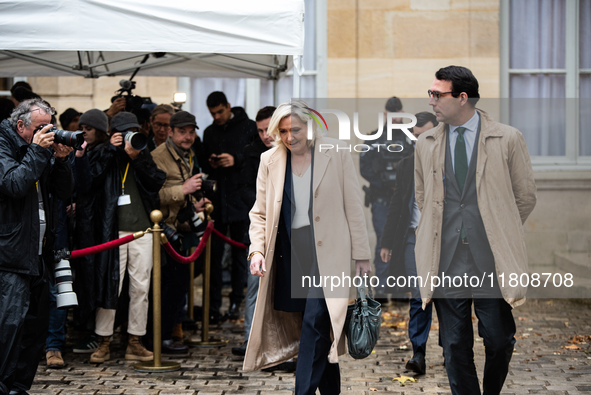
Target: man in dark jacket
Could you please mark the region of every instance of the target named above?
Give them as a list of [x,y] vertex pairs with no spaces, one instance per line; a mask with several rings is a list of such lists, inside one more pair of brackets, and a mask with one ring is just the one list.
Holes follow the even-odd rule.
[[[407,279],[417,275],[414,249],[416,240],[415,232],[420,219],[420,212],[417,206],[414,194],[414,152],[399,162],[395,187],[391,199],[381,241],[381,259],[385,262],[389,262],[392,268],[405,268]],[[410,304],[408,332],[413,348],[413,357],[406,365],[407,369],[419,374],[424,374],[426,367],[425,359],[426,345],[430,329],[432,312],[432,307],[431,303],[423,310],[418,287],[412,287],[412,296]],[[417,137],[423,132],[435,127],[438,123],[434,114],[427,112],[416,113],[417,123],[413,130],[413,134]]]
[[[387,123],[385,123],[380,137],[375,140],[368,140],[364,142],[373,148],[360,154],[360,174],[370,183],[369,187],[363,187],[366,194],[365,199],[366,206],[371,204],[372,222],[376,237],[375,255],[374,256],[375,274],[379,279],[381,284],[384,284],[390,271],[388,263],[381,260],[380,255],[380,246],[386,215],[388,211],[388,205],[397,176],[397,167],[400,160],[412,152],[412,144],[401,130],[397,129],[393,130],[392,139],[389,140],[386,131]],[[388,117],[388,112],[392,113],[403,112],[403,106],[401,100],[395,96],[386,101],[384,119]],[[376,294],[377,299],[383,304],[387,303],[387,295],[384,288],[377,288]],[[397,144],[401,147],[401,151],[393,152],[389,151],[384,147],[391,144]],[[402,118],[392,118],[394,124],[402,123]],[[399,298],[403,296],[396,293],[395,298]]]
[[0,394],[25,394],[31,385],[42,353],[48,326],[49,302],[48,281],[53,279],[54,259],[52,249],[54,242],[55,211],[50,207],[50,194],[60,199],[68,199],[72,192],[73,180],[71,169],[66,157],[73,149],[53,143],[55,134],[47,131],[54,125],[49,124],[56,111],[40,98],[23,101],[12,113],[10,119],[2,121],[0,125],[0,250],[0,291],[2,299],[0,306]]
[[[238,241],[242,241],[248,229],[248,211],[240,195],[240,171],[244,157],[243,151],[245,146],[251,142],[257,134],[255,122],[249,119],[243,108],[230,106],[223,92],[212,92],[207,99],[207,105],[214,121],[204,132],[203,149],[202,154],[204,158],[201,162],[210,179],[218,181],[216,194],[212,200],[214,205],[213,217],[215,221],[215,228],[223,234],[230,233],[231,238]],[[230,295],[230,308],[226,317],[232,319],[238,318],[238,309],[244,297],[244,287],[246,283],[247,269],[246,254],[244,250],[233,247],[231,275],[232,291]],[[224,246],[223,242],[218,238],[214,238],[212,259],[210,304],[211,318],[210,322],[214,323],[220,319],[222,280],[222,261]]]
[[[95,209],[98,241],[102,243],[129,235],[140,230],[145,230],[151,226],[149,213],[159,207],[158,193],[165,181],[167,175],[157,168],[147,147],[135,148],[131,145],[130,133],[138,132],[140,127],[134,114],[127,112],[120,112],[111,119],[112,134],[109,141],[103,143],[88,152],[92,176],[96,185],[102,185],[103,189],[98,191]],[[124,358],[130,360],[150,361],[154,356],[140,342],[140,337],[146,334],[148,307],[148,298],[152,266],[152,243],[149,237],[143,237],[115,249],[105,251],[97,255],[95,263],[97,271],[97,307],[95,332],[99,337],[99,347],[90,357],[90,363],[101,363],[110,359],[110,338],[113,334],[117,299],[122,289],[123,279],[127,270],[130,281],[129,296],[128,346]]]
[[[256,187],[257,177],[261,154],[271,148],[273,140],[267,133],[270,120],[276,108],[272,106],[266,106],[258,111],[255,119],[259,138],[255,138],[244,150],[244,161],[242,169],[242,176],[243,184],[241,189],[244,202],[247,210],[250,211],[256,200]],[[245,322],[244,320],[245,334],[244,342],[241,346],[232,348],[232,354],[237,355],[244,356],[246,351],[247,342],[250,334],[250,330],[258,291],[259,278],[247,272],[247,289],[245,305]],[[246,233],[245,238],[246,243],[250,244]]]

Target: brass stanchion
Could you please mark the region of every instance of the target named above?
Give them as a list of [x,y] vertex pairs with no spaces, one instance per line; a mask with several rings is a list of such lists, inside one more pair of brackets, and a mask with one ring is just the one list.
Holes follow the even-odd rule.
[[[201,341],[189,340],[190,344],[203,347],[215,347],[224,345],[228,342],[219,340],[209,339],[209,318],[210,296],[209,298],[210,290],[211,257],[211,242],[213,235],[213,231],[206,243],[205,256],[205,262],[203,274],[202,315],[202,326]],[[213,211],[213,205],[207,203],[206,210],[208,216],[208,220],[211,221],[209,214]]]
[[175,362],[161,360],[161,262],[160,237],[162,229],[160,228],[159,224],[163,216],[160,210],[155,210],[150,213],[150,218],[154,224],[152,229],[153,239],[153,354],[154,356],[153,361],[144,362],[140,362],[134,365],[135,370],[141,372],[166,372],[175,371],[180,369],[180,364]]

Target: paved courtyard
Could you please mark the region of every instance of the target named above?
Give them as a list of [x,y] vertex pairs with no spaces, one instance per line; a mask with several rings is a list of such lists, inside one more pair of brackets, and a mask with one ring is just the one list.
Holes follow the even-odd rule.
[[[68,366],[60,370],[47,369],[43,361],[39,367],[37,376],[30,394],[159,394],[217,394],[292,394],[294,389],[294,375],[285,371],[242,373],[242,358],[232,355],[230,348],[242,342],[243,325],[242,321],[228,321],[217,327],[210,328],[211,336],[228,341],[225,346],[213,348],[192,347],[188,356],[175,358],[166,356],[162,359],[181,363],[181,370],[170,373],[141,373],[134,370],[134,363],[124,361],[125,342],[121,334],[116,334],[111,349],[111,360],[103,364],[89,364],[89,355],[71,353],[73,339],[69,341],[64,357]],[[533,299],[513,311],[517,326],[517,341],[503,394],[578,394],[591,393],[591,302],[585,301]],[[416,377],[404,370],[405,363],[410,357],[412,348],[406,333],[408,305],[400,303],[385,308],[381,336],[373,355],[360,361],[344,356],[340,363],[343,394],[450,394],[441,351],[437,345],[438,325],[434,318],[429,340],[427,355],[427,374]],[[484,362],[484,349],[480,337],[475,338],[476,365],[481,379]],[[415,379],[415,382],[405,381],[404,376]]]

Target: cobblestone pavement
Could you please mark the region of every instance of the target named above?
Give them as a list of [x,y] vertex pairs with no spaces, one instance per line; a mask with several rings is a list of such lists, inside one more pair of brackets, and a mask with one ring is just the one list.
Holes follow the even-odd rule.
[[[71,353],[70,340],[64,356],[68,366],[60,370],[47,369],[42,361],[30,394],[200,394],[272,394],[277,395],[292,394],[294,389],[294,374],[284,372],[261,372],[245,373],[241,372],[242,358],[231,355],[231,347],[242,343],[243,322],[224,322],[221,326],[211,328],[211,336],[227,340],[227,344],[218,348],[191,348],[189,356],[163,359],[180,362],[181,370],[170,373],[140,373],[133,370],[134,363],[124,361],[125,341],[116,333],[111,349],[111,360],[102,364],[89,364],[89,356]],[[503,394],[576,394],[591,393],[591,304],[568,300],[529,300],[526,304],[514,310],[517,327],[517,342]],[[354,360],[348,356],[341,358],[342,394],[371,394],[375,393],[402,394],[445,394],[450,393],[440,348],[437,346],[438,326],[435,318],[429,338],[427,357],[427,374],[415,377],[404,370],[405,363],[410,357],[412,348],[406,334],[408,305],[398,303],[386,309],[380,339],[373,354],[364,360]],[[481,379],[484,363],[484,350],[481,338],[475,337],[476,364]],[[413,377],[417,381],[402,383],[392,380],[403,376]]]

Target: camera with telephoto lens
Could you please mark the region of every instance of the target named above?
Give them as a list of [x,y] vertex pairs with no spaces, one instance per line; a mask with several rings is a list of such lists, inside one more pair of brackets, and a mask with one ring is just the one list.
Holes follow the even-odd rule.
[[70,264],[67,258],[69,258],[69,253],[65,250],[60,250],[55,252],[54,256],[55,264],[54,272],[55,274],[55,281],[57,288],[56,303],[57,309],[67,309],[70,307],[74,307],[78,305],[77,297],[73,289],[73,280],[74,280]]
[[130,145],[135,149],[140,151],[144,150],[147,146],[148,142],[148,137],[142,133],[138,132],[134,132],[130,130],[121,132],[124,142],[129,141]]
[[197,213],[194,206],[192,202],[188,201],[187,200],[187,204],[178,212],[177,216],[177,220],[179,224],[187,223],[191,231],[197,233],[198,235],[202,235],[207,225],[207,221],[203,213]]
[[[55,133],[54,138],[54,143],[60,143],[67,146],[71,147],[77,150],[82,150],[82,145],[84,142],[84,131],[67,131],[58,129],[54,126],[46,132],[49,132]],[[34,132],[35,133],[44,128],[48,124],[44,124],[36,128]]]

